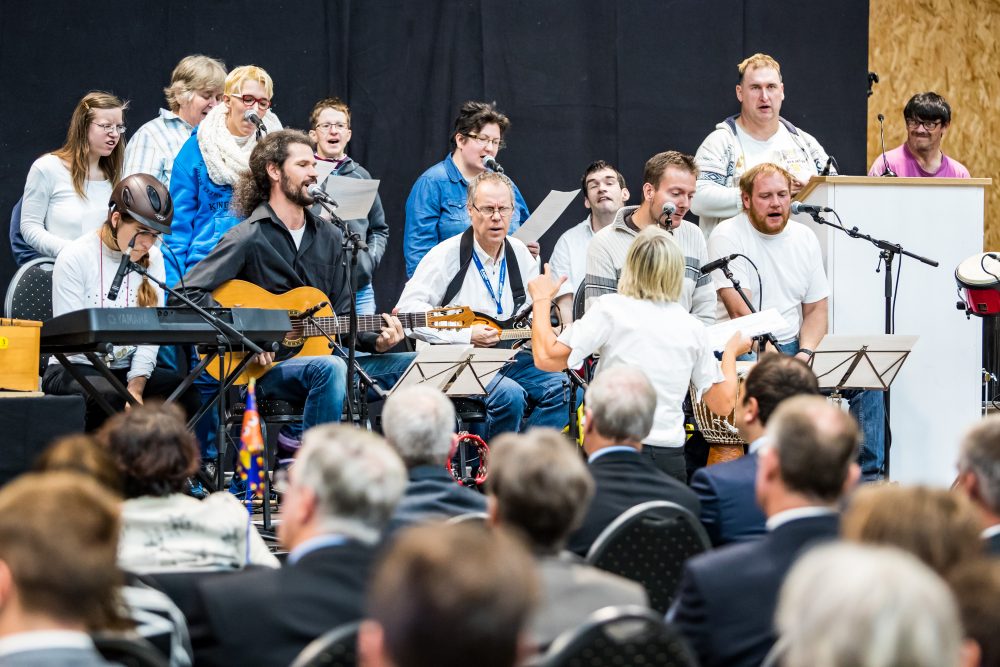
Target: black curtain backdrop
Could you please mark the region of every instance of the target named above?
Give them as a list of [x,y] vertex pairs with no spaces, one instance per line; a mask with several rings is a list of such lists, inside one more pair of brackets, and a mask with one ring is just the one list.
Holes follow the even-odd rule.
[[[0,0],[0,179],[0,217],[7,221],[33,159],[61,145],[74,104],[87,90],[103,88],[131,101],[125,118],[131,133],[155,115],[174,64],[186,54],[203,53],[223,59],[229,68],[250,63],[264,67],[275,80],[275,111],[287,127],[305,128],[313,102],[330,94],[344,98],[352,108],[353,138],[347,152],[378,179],[392,237],[375,281],[379,308],[392,308],[405,280],[401,249],[405,200],[416,177],[448,152],[449,135],[458,106],[467,99],[495,100],[513,122],[499,159],[534,210],[550,189],[575,190],[588,163],[601,158],[617,165],[638,194],[644,161],[657,152],[673,148],[693,154],[716,123],[739,109],[735,96],[736,63],[756,50],[771,54],[781,63],[786,92],[782,115],[814,135],[848,174],[865,171],[868,0],[823,3],[764,0],[548,0],[493,2],[479,0],[304,0],[295,3],[236,0],[77,3],[47,0]],[[587,215],[581,200],[576,201],[541,241],[546,258],[561,232]],[[5,285],[15,270],[5,238],[0,244],[0,284]]]

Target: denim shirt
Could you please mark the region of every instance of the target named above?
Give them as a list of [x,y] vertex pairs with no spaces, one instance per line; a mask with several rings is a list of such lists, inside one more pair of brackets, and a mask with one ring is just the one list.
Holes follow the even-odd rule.
[[[443,161],[431,167],[421,175],[414,185],[407,200],[405,210],[406,214],[403,246],[407,277],[411,277],[419,262],[429,250],[442,241],[462,233],[470,226],[471,222],[466,207],[468,182],[457,168],[450,153]],[[508,233],[513,233],[529,215],[527,204],[518,189],[514,184],[515,208]]]

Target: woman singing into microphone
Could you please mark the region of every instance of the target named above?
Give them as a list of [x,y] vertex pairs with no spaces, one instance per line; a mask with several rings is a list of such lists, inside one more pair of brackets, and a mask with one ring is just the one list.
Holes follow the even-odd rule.
[[[116,280],[125,252],[129,252],[131,260],[146,268],[153,277],[164,280],[163,256],[154,241],[162,234],[170,235],[174,204],[166,187],[150,174],[134,174],[121,181],[112,192],[108,216],[100,228],[73,241],[58,254],[53,272],[53,316],[88,308],[158,307],[163,305],[163,292],[146,277],[131,272]],[[156,367],[157,345],[124,345],[115,347],[104,359],[112,373],[127,386],[129,393],[140,403],[147,397],[166,398],[182,381],[182,376]],[[83,394],[87,400],[87,431],[97,428],[108,417],[95,401],[89,397],[68,371],[53,356],[42,378],[42,390],[51,394]],[[75,355],[68,358],[112,406],[121,410],[127,402],[83,355]],[[178,400],[190,416],[199,408],[200,400],[197,391],[190,388]],[[108,298],[113,286],[120,291],[115,298]]]

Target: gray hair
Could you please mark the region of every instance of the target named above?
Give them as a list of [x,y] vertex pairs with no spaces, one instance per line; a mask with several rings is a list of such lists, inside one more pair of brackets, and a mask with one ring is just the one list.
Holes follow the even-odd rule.
[[980,495],[989,510],[994,513],[1000,513],[1000,416],[994,415],[984,419],[969,430],[963,439],[959,461],[959,469],[963,472],[972,472],[978,480]]
[[788,575],[781,590],[775,621],[780,638],[771,654],[785,667],[951,667],[959,664],[962,632],[957,605],[948,587],[933,571],[913,556],[894,548],[837,543],[813,548],[797,562]]
[[317,499],[319,521],[325,531],[341,532],[362,540],[374,541],[390,517],[407,484],[406,470],[398,455],[378,436],[356,428],[337,424],[324,424],[309,429],[303,435],[303,444],[294,464],[295,484],[313,491]]
[[641,441],[646,438],[652,429],[657,400],[656,391],[643,371],[633,366],[615,366],[599,372],[590,384],[585,396],[585,405],[591,411],[594,428],[601,436],[617,441]]
[[456,420],[454,405],[440,390],[422,386],[414,386],[401,389],[386,400],[382,413],[382,429],[387,442],[396,450],[409,469],[420,465],[443,464],[451,449]]
[[507,186],[510,193],[511,201],[511,205],[515,207],[517,205],[512,181],[506,175],[487,170],[474,177],[469,183],[467,190],[467,206],[472,206],[475,202],[475,197],[479,187],[483,182],[492,181],[500,182]]

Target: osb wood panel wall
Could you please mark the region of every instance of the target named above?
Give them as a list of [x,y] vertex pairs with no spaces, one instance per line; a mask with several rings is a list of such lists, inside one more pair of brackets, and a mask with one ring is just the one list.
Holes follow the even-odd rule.
[[[885,142],[888,149],[905,141],[906,133],[902,110],[907,100],[917,92],[934,91],[946,98],[952,108],[952,124],[944,139],[943,151],[967,166],[973,177],[991,177],[994,183],[986,190],[985,247],[992,250],[1000,249],[1000,0],[870,0],[869,69],[878,73],[880,80],[869,100],[867,149],[869,166],[880,151],[878,112],[885,115]],[[940,214],[946,220],[948,211],[945,206]]]

